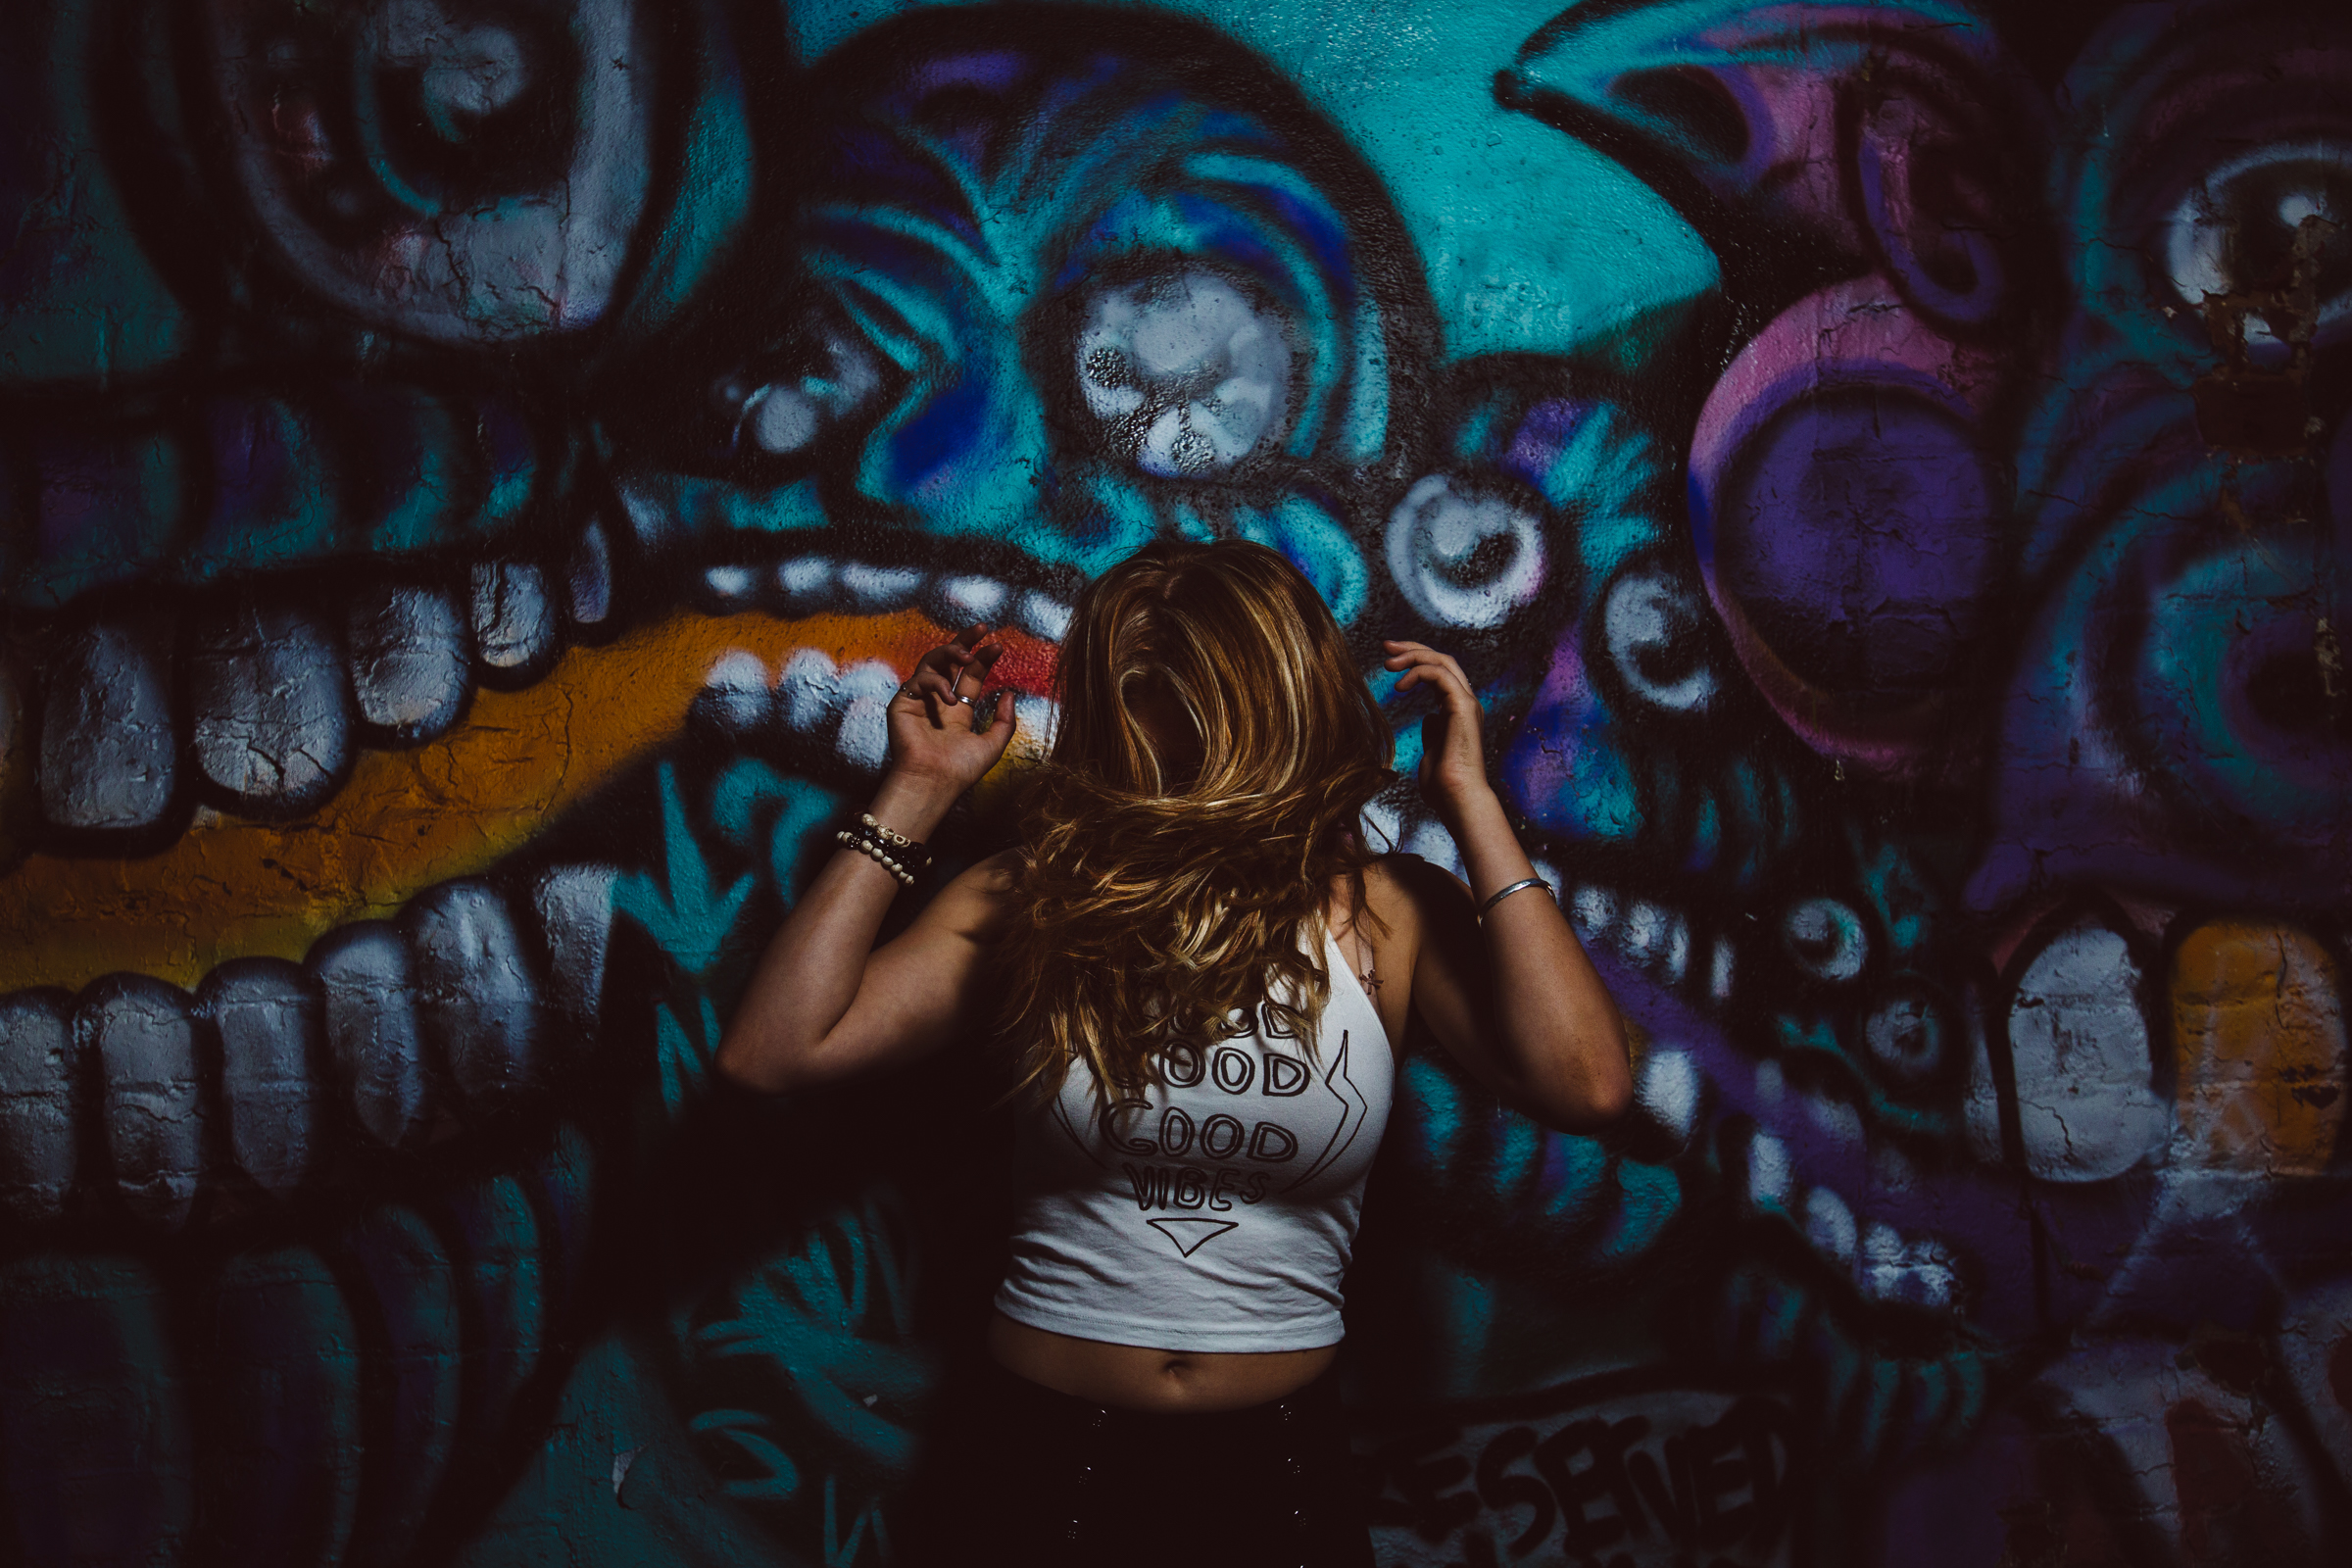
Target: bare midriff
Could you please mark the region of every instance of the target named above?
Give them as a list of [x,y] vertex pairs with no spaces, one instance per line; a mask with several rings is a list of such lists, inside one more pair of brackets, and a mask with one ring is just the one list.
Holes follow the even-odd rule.
[[1021,1324],[1000,1312],[992,1316],[987,1343],[994,1359],[1012,1373],[1058,1393],[1100,1404],[1162,1413],[1208,1413],[1238,1409],[1277,1399],[1308,1384],[1332,1364],[1340,1347],[1270,1352],[1199,1352],[1147,1348],[1076,1338]]

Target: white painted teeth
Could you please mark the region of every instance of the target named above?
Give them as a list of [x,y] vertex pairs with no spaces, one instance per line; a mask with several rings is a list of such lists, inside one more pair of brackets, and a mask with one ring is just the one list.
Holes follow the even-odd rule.
[[[1853,1205],[1827,1187],[1802,1183],[1789,1143],[1774,1131],[1757,1130],[1746,1143],[1744,1180],[1748,1203],[1784,1215],[1803,1232],[1818,1252],[1871,1298],[1943,1311],[1958,1309],[1958,1277],[1951,1250],[1932,1237],[1906,1238],[1886,1223],[1858,1221]],[[1695,934],[1687,914],[1658,901],[1631,898],[1599,882],[1567,885],[1549,862],[1537,861],[1537,871],[1562,890],[1562,905],[1583,941],[1688,994],[1720,1005],[1732,998],[1736,952],[1728,935]],[[1639,1114],[1682,1145],[1702,1121],[1709,1086],[1698,1060],[1683,1048],[1661,1042],[1644,1054],[1635,1088]],[[1772,1059],[1755,1066],[1755,1101],[1788,1127],[1791,1114],[1812,1124],[1790,1135],[1817,1143],[1824,1138],[1857,1152],[1868,1147],[1860,1109],[1845,1100],[1793,1090]],[[1812,900],[1793,909],[1784,935],[1822,978],[1851,978],[1862,964],[1860,918],[1831,900]],[[1459,870],[1451,837],[1417,806],[1382,800],[1365,810],[1368,837],[1378,847],[1393,845]],[[1908,1185],[1907,1164],[1890,1147],[1872,1156],[1889,1187]]]
[[49,821],[67,829],[134,831],[161,822],[175,794],[178,740],[165,665],[155,639],[122,625],[100,622],[70,637],[50,666],[36,770],[42,810]]
[[1934,1237],[1906,1237],[1886,1222],[1858,1220],[1852,1205],[1827,1187],[1799,1188],[1788,1145],[1770,1132],[1757,1131],[1749,1141],[1745,1161],[1748,1203],[1780,1210],[1795,1222],[1823,1259],[1851,1276],[1860,1290],[1873,1299],[1902,1302],[1941,1311],[1957,1307],[1958,1277],[1954,1251]]
[[[785,725],[796,734],[808,734],[817,730],[838,708],[839,669],[832,659],[812,648],[797,651],[786,663],[776,682],[776,692]],[[764,679],[764,665],[753,656],[746,655],[721,662],[720,669],[732,668],[740,678],[743,662],[753,666],[756,681]],[[748,710],[745,729],[758,720],[758,710]]]
[[426,1041],[443,1062],[462,1102],[490,1104],[538,1086],[541,1076],[538,987],[524,958],[504,900],[485,884],[462,882],[443,885],[412,903],[402,915],[413,956],[416,1004]]
[[580,626],[599,626],[609,618],[612,609],[612,592],[611,549],[602,523],[591,522],[582,534],[565,567],[565,585],[570,620]]
[[1953,1252],[1943,1244],[1931,1239],[1907,1241],[1890,1226],[1876,1222],[1865,1229],[1861,1241],[1859,1281],[1866,1295],[1878,1299],[1903,1301],[1938,1310],[1954,1306],[1958,1285]]
[[1856,1225],[1850,1207],[1835,1194],[1817,1187],[1806,1195],[1803,1210],[1805,1233],[1818,1251],[1849,1269],[1854,1264],[1857,1244]]
[[227,1149],[232,1162],[266,1192],[283,1199],[300,1189],[310,1172],[329,1102],[325,1087],[313,1077],[308,1058],[311,1042],[320,1037],[320,1001],[317,987],[299,965],[276,959],[237,959],[220,966],[206,978],[198,1007],[211,1018],[220,1046],[221,1094]]
[[28,992],[0,998],[0,1206],[29,1220],[51,1220],[61,1215],[75,1179],[77,1134],[74,1094],[74,1039],[68,1009],[50,993]]
[[776,566],[773,576],[779,598],[779,609],[787,615],[808,614],[826,607],[830,602],[835,569],[832,561],[819,557],[803,557],[785,561]]
[[560,648],[562,625],[594,626],[610,618],[614,604],[611,548],[602,524],[592,522],[575,540],[560,578],[532,563],[484,563],[473,567],[459,593],[398,579],[362,588],[337,612],[231,599],[199,609],[184,643],[185,695],[174,692],[171,628],[124,619],[98,619],[62,635],[41,675],[38,732],[20,741],[45,821],[58,828],[92,833],[135,833],[165,824],[194,785],[211,804],[250,813],[278,815],[310,809],[332,794],[361,744],[416,744],[444,734],[458,721],[476,683],[512,688],[537,678]]
[[1786,1201],[1793,1182],[1793,1169],[1787,1146],[1778,1138],[1768,1133],[1759,1132],[1751,1140],[1748,1151],[1748,1181],[1750,1201],[1762,1203],[1781,1203]]
[[1839,1143],[1855,1148],[1861,1148],[1866,1140],[1858,1108],[1849,1102],[1822,1096],[1807,1096],[1805,1102],[1808,1111],[1817,1125]]
[[1668,985],[1695,993],[1701,991],[1716,1004],[1731,1000],[1735,953],[1727,933],[1709,938],[1694,934],[1687,913],[1650,900],[1623,900],[1613,888],[1584,882],[1566,894],[1565,902],[1580,937],[1587,945],[1610,952]]
[[[1760,1128],[1747,1139],[1743,1179],[1748,1204],[1783,1215],[1803,1232],[1818,1253],[1871,1298],[1943,1311],[1958,1309],[1958,1275],[1952,1249],[1931,1237],[1905,1237],[1888,1224],[1858,1219],[1854,1205],[1827,1187],[1801,1181],[1789,1138],[1870,1154],[1875,1181],[1891,1190],[1912,1184],[1908,1163],[1891,1146],[1871,1150],[1859,1107],[1844,1099],[1802,1092],[1788,1083],[1778,1062],[1768,1059],[1755,1063],[1754,1098],[1788,1136]],[[1633,898],[1596,881],[1568,885],[1548,861],[1537,860],[1537,872],[1561,890],[1562,906],[1588,948],[1612,955],[1690,996],[1720,1005],[1731,999],[1736,968],[1730,936],[1695,933],[1687,914],[1659,901]],[[1700,1062],[1684,1048],[1662,1041],[1644,1054],[1636,1082],[1637,1111],[1650,1124],[1685,1145],[1703,1121],[1710,1088]],[[1809,969],[1819,977],[1851,979],[1861,966],[1864,950],[1859,916],[1836,902],[1819,898],[1794,906],[1782,936],[1810,958]],[[1378,849],[1394,845],[1459,871],[1452,839],[1416,804],[1399,805],[1390,796],[1366,808],[1367,838]],[[2054,997],[2065,989],[2054,979],[2047,988]],[[2143,1041],[2136,1061],[2147,1059]]]
[[926,580],[927,574],[914,568],[901,567],[886,568],[848,564],[839,569],[838,583],[859,611],[870,612],[897,609],[912,602],[916,592]]
[[1628,909],[1623,930],[1619,935],[1621,949],[1627,956],[1661,974],[1671,983],[1680,983],[1687,972],[1690,948],[1689,922],[1680,914],[1649,901],[1635,901]]
[[1617,921],[1618,901],[1614,891],[1592,884],[1581,884],[1573,891],[1569,905],[1572,921],[1581,940],[1591,943],[1604,936]]
[[424,741],[442,734],[458,720],[470,690],[471,637],[467,623],[452,596],[424,587],[386,585],[364,591],[351,608],[347,630],[352,685],[361,719],[400,741]]
[[946,625],[967,625],[974,621],[994,622],[1010,592],[1003,583],[990,578],[966,575],[943,577],[935,588],[948,613],[938,618]]
[[618,873],[607,864],[561,866],[543,874],[533,887],[531,900],[549,958],[546,1000],[551,1016],[575,1032],[591,1028],[600,1011],[613,888]]
[[[228,601],[205,612],[188,636],[184,700],[173,693],[170,628],[100,619],[63,637],[47,665],[37,734],[8,738],[7,766],[28,766],[45,820],[60,829],[129,834],[162,826],[196,785],[206,803],[251,814],[281,815],[315,808],[346,776],[360,745],[415,745],[445,735],[462,717],[476,684],[514,689],[542,675],[562,644],[562,625],[600,626],[613,613],[612,549],[603,523],[588,524],[556,573],[528,562],[478,563],[456,591],[397,579],[359,589],[337,618],[295,607]],[[1035,635],[1059,640],[1072,612],[1065,601],[980,575],[801,555],[771,566],[717,564],[703,573],[710,597],[725,610],[762,607],[787,615],[845,609],[871,614],[917,607],[946,626],[1003,618]],[[885,729],[880,710],[852,694],[826,707],[846,760],[862,768],[880,764]],[[713,697],[729,728],[756,728],[772,708],[764,668],[754,693],[741,670],[712,672]],[[788,682],[783,696],[789,729],[806,733],[817,720]]]
[[[807,744],[829,748],[838,760],[861,772],[879,771],[887,757],[887,709],[902,681],[897,669],[882,661],[861,661],[843,667],[819,650],[804,648],[795,652],[772,677],[764,662],[747,651],[732,651],[712,662],[697,710],[725,731],[746,742],[776,734]],[[1051,735],[1055,715],[1046,700],[1025,695],[1019,710],[1021,729],[1035,746]]]
[[471,616],[478,667],[484,679],[506,684],[535,672],[555,647],[556,621],[541,568],[526,563],[483,563],[471,569]]
[[[1538,859],[1536,872],[1552,886],[1580,938],[1588,947],[1613,954],[1670,986],[1691,990],[1703,985],[1711,1000],[1719,1004],[1730,999],[1734,959],[1729,936],[1695,937],[1687,914],[1654,901],[1623,899],[1613,888],[1591,882],[1569,884],[1554,865]],[[1459,851],[1441,823],[1415,804],[1399,808],[1384,802],[1367,808],[1366,817],[1374,844],[1396,847],[1462,875]]]
[[313,966],[323,995],[323,1033],[336,1079],[348,1089],[351,1105],[363,1130],[379,1146],[396,1147],[417,1141],[426,1124],[426,1083],[407,954],[391,925],[371,920],[343,928],[328,936],[313,954]]
[[135,974],[102,980],[83,1004],[78,1018],[97,1059],[109,1160],[122,1203],[135,1219],[173,1229],[186,1220],[195,1198],[206,1128],[198,1076],[195,1024],[174,987]]
[[917,607],[943,627],[958,627],[974,621],[1006,622],[1033,635],[1058,642],[1066,634],[1072,608],[1064,601],[1038,589],[1018,593],[997,579],[969,573],[938,572],[912,565],[884,565],[808,555],[788,558],[762,575],[750,566],[726,565],[709,568],[704,579],[710,594],[725,608],[741,608],[764,598],[776,613],[791,617],[845,608],[858,613],[884,613]]
[[1673,1133],[1678,1141],[1687,1143],[1697,1123],[1704,1087],[1703,1074],[1688,1052],[1656,1046],[1644,1056],[1636,1090],[1637,1102],[1655,1123]]
[[1032,591],[1021,596],[1013,620],[1022,629],[1042,638],[1057,642],[1066,636],[1072,612],[1070,607],[1060,601],[1041,592]]
[[874,660],[852,664],[842,671],[838,689],[843,703],[841,725],[836,738],[836,750],[846,761],[861,771],[879,772],[888,758],[887,708],[901,683],[897,672],[888,664]]
[[411,1151],[527,1102],[579,1060],[577,1042],[592,1036],[610,931],[612,872],[600,866],[558,866],[530,889],[527,914],[486,882],[448,883],[419,895],[397,922],[364,921],[322,937],[303,964],[274,959],[236,959],[217,967],[194,998],[148,976],[108,976],[73,1002],[45,990],[0,997],[0,1218],[40,1224],[67,1214],[81,1181],[139,1222],[167,1231],[187,1225],[207,1187],[239,1186],[285,1198],[315,1182],[353,1127],[363,1144]]
[[737,565],[720,565],[709,568],[705,574],[705,581],[711,595],[723,607],[731,610],[748,606],[757,589],[757,575],[752,567]]
[[2151,1081],[2153,1054],[2141,1004],[2142,970],[2125,934],[2088,917],[2052,935],[2021,974],[2007,1023],[2026,1168],[2041,1180],[2083,1182],[2106,1181],[2163,1153],[2176,1124],[2175,1112]]
[[260,610],[241,605],[198,627],[189,666],[194,759],[201,774],[239,807],[250,811],[275,812],[308,809],[331,794],[350,758],[350,710],[341,661],[328,630],[306,612],[284,609]]

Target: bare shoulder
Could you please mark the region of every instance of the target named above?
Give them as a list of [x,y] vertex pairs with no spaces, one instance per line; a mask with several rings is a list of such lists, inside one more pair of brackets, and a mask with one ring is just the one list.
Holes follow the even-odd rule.
[[1019,880],[1020,858],[1018,851],[1007,850],[987,858],[965,868],[941,889],[921,916],[922,921],[944,924],[977,936],[993,936],[996,928],[1009,912]]
[[1408,922],[1416,928],[1454,909],[1469,897],[1467,887],[1454,874],[1415,855],[1399,852],[1379,857],[1366,870],[1366,891],[1374,913],[1390,923]]
[[1379,857],[1366,866],[1364,878],[1367,913],[1381,947],[1396,949],[1408,956],[1419,953],[1428,932],[1447,926],[1468,897],[1456,879],[1444,869],[1408,853],[1393,853]]
[[1007,897],[1013,892],[1018,880],[1021,867],[1021,852],[1016,849],[1006,849],[973,863],[955,879],[956,884],[969,884],[993,897]]

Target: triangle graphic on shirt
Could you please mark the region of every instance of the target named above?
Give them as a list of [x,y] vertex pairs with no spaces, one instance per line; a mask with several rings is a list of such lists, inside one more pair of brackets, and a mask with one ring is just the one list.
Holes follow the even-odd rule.
[[1237,1227],[1237,1222],[1200,1219],[1152,1219],[1149,1224],[1162,1233],[1173,1243],[1182,1256],[1189,1257],[1204,1244],[1220,1235]]

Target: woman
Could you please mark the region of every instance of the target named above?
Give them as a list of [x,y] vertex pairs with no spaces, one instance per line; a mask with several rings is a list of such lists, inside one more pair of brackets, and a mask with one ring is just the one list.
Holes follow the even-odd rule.
[[987,1387],[959,1402],[932,1446],[947,1481],[924,1511],[949,1561],[1369,1564],[1362,1496],[1351,1481],[1332,1372],[1341,1334],[1340,1286],[1394,1077],[1394,1048],[1415,1020],[1471,1074],[1548,1126],[1587,1129],[1617,1116],[1632,1092],[1622,1027],[1611,1001],[1514,836],[1485,774],[1477,700],[1454,661],[1416,643],[1386,643],[1399,689],[1434,687],[1442,706],[1425,726],[1424,787],[1460,847],[1470,886],[1409,856],[1372,856],[1358,834],[1362,807],[1388,781],[1389,730],[1331,615],[1306,579],[1271,549],[1229,542],[1153,545],[1096,580],[1081,597],[1057,667],[1060,726],[1022,814],[1022,844],[956,877],[895,941],[871,948],[888,908],[950,807],[1002,757],[1016,725],[1012,693],[977,723],[996,649],[977,625],[928,656],[889,709],[893,761],[874,800],[765,952],[717,1063],[743,1086],[780,1093],[916,1058],[979,1032],[996,1040],[1022,1122],[1022,1204],[989,1334]]

